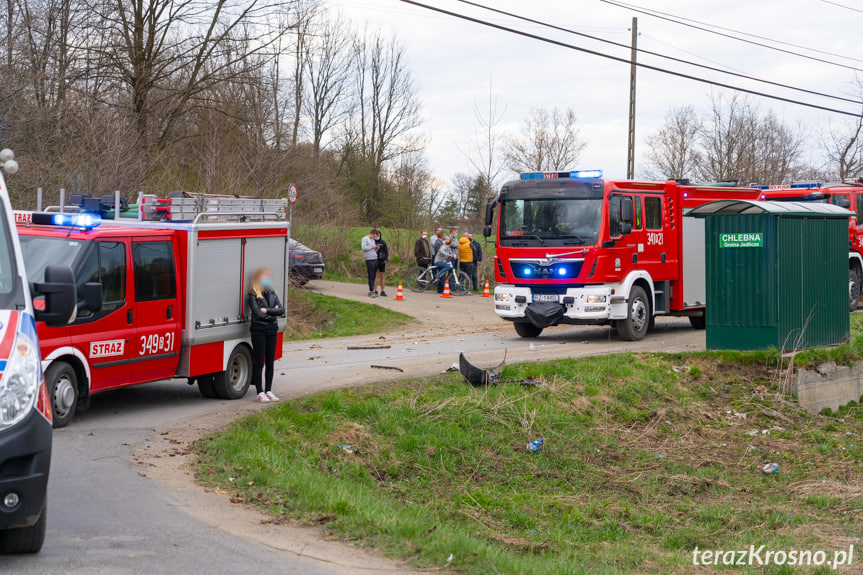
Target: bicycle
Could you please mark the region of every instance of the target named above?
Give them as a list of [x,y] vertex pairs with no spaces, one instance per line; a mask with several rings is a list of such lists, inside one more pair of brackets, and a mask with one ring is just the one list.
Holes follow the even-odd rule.
[[[439,281],[437,277],[440,268],[435,265],[431,265],[425,268],[416,266],[408,270],[406,280],[407,287],[413,292],[420,293],[425,291],[433,286],[437,286]],[[455,273],[451,269],[443,279],[449,279],[450,283],[450,294],[457,296],[464,296],[470,292],[470,278],[465,272],[461,271]]]

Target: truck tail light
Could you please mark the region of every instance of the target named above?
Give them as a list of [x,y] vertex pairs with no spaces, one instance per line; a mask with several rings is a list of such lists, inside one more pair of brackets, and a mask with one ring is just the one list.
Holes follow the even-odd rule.
[[53,423],[52,417],[51,402],[49,397],[46,383],[44,380],[40,383],[36,408],[45,418],[49,422]]

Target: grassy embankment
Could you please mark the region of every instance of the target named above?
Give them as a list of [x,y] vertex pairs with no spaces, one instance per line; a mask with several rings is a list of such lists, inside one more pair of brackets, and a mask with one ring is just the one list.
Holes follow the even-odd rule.
[[[863,411],[855,404],[836,414],[813,415],[802,411],[788,394],[779,353],[704,353],[686,354],[625,354],[506,367],[502,386],[484,389],[469,388],[456,374],[337,391],[288,402],[240,421],[198,445],[199,479],[230,491],[237,500],[255,504],[272,517],[324,524],[329,532],[358,544],[373,546],[421,566],[448,567],[463,573],[550,574],[595,573],[713,573],[716,568],[692,568],[692,549],[748,549],[751,544],[773,550],[846,548],[863,537]],[[842,347],[802,353],[797,360],[812,363],[828,358],[848,363],[863,354],[863,317],[852,317],[852,342]],[[729,567],[728,573],[791,573],[789,567]],[[546,441],[540,453],[527,453],[525,443],[541,437]],[[778,474],[765,475],[763,465],[778,462]],[[527,388],[517,382],[531,377],[542,385]],[[806,573],[835,572],[823,567]]]
[[[326,226],[297,226],[296,239],[323,254],[326,265],[325,279],[361,283],[366,282],[366,268],[359,248],[362,237],[368,234],[370,228]],[[419,230],[381,228],[382,236],[387,242],[390,254],[387,272],[388,282],[395,286],[400,281],[404,281],[408,269],[416,265],[414,258],[414,244],[419,235]],[[474,233],[475,239],[481,243],[484,254],[484,261],[480,275],[483,279],[488,278],[493,285],[493,274],[492,265],[495,247],[493,242],[486,244],[481,233]]]
[[285,335],[286,340],[316,339],[331,337],[341,337],[383,332],[405,325],[413,321],[411,317],[376,305],[352,301],[307,291],[301,288],[291,290],[289,294],[289,316],[287,329]]

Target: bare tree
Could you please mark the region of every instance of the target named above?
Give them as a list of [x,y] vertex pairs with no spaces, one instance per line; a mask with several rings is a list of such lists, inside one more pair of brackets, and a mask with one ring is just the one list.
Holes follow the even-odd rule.
[[[284,32],[275,2],[270,0],[215,1],[199,0],[138,0],[131,2],[120,0],[95,0],[95,8],[108,41],[101,49],[104,57],[111,66],[117,85],[128,91],[129,109],[135,119],[138,135],[143,142],[163,147],[170,139],[175,127],[194,99],[215,85],[236,78],[236,64],[250,55],[266,52]],[[253,43],[238,44],[235,40],[250,37],[253,29],[259,31]],[[268,32],[263,33],[265,22]]]
[[699,139],[703,125],[695,110],[690,105],[672,109],[666,114],[664,125],[647,138],[648,150],[647,154],[649,167],[648,177],[656,179],[680,179],[692,176],[697,172],[701,159],[701,152],[699,148]]
[[304,73],[307,95],[304,106],[311,125],[310,132],[314,152],[320,154],[325,136],[344,120],[349,111],[346,102],[349,95],[349,85],[352,62],[351,48],[353,40],[349,24],[339,16],[327,18],[315,28],[313,38],[305,52]]
[[863,113],[852,122],[836,127],[829,127],[823,136],[821,146],[828,164],[828,169],[834,174],[838,174],[840,181],[849,178],[859,178],[863,173]]
[[491,195],[496,187],[497,181],[506,166],[503,147],[501,125],[506,112],[506,105],[501,109],[497,95],[494,94],[492,85],[490,83],[487,106],[482,108],[474,101],[473,110],[475,119],[474,134],[474,139],[469,148],[461,151],[475,172],[479,174],[486,189],[486,196]]
[[388,39],[378,33],[357,38],[354,43],[355,92],[353,109],[348,120],[343,156],[349,164],[361,208],[368,220],[379,221],[386,209],[383,201],[387,190],[382,178],[386,164],[404,155],[422,149],[422,140],[410,136],[410,131],[419,126],[419,102],[413,78],[406,65],[404,47],[394,38]]
[[730,98],[720,96],[713,99],[709,118],[702,133],[701,142],[703,159],[699,171],[701,177],[716,181],[738,181],[745,184],[756,183],[782,183],[799,173],[803,136],[800,130],[785,125],[771,112],[763,114],[745,98],[735,95]]
[[563,110],[556,108],[550,111],[543,108],[537,108],[530,111],[519,134],[511,138],[507,147],[506,159],[509,168],[515,172],[532,171],[549,171],[566,169],[574,166],[587,145],[580,139],[580,131],[574,111],[570,108]]

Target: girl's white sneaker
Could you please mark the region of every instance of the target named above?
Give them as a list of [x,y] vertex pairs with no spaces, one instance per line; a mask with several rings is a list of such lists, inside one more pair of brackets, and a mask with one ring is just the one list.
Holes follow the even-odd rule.
[[272,401],[271,400],[266,393],[262,392],[257,395],[256,401],[264,403],[268,402]]
[[270,391],[269,391],[265,394],[269,401],[274,402],[278,402],[279,398],[274,394]]

